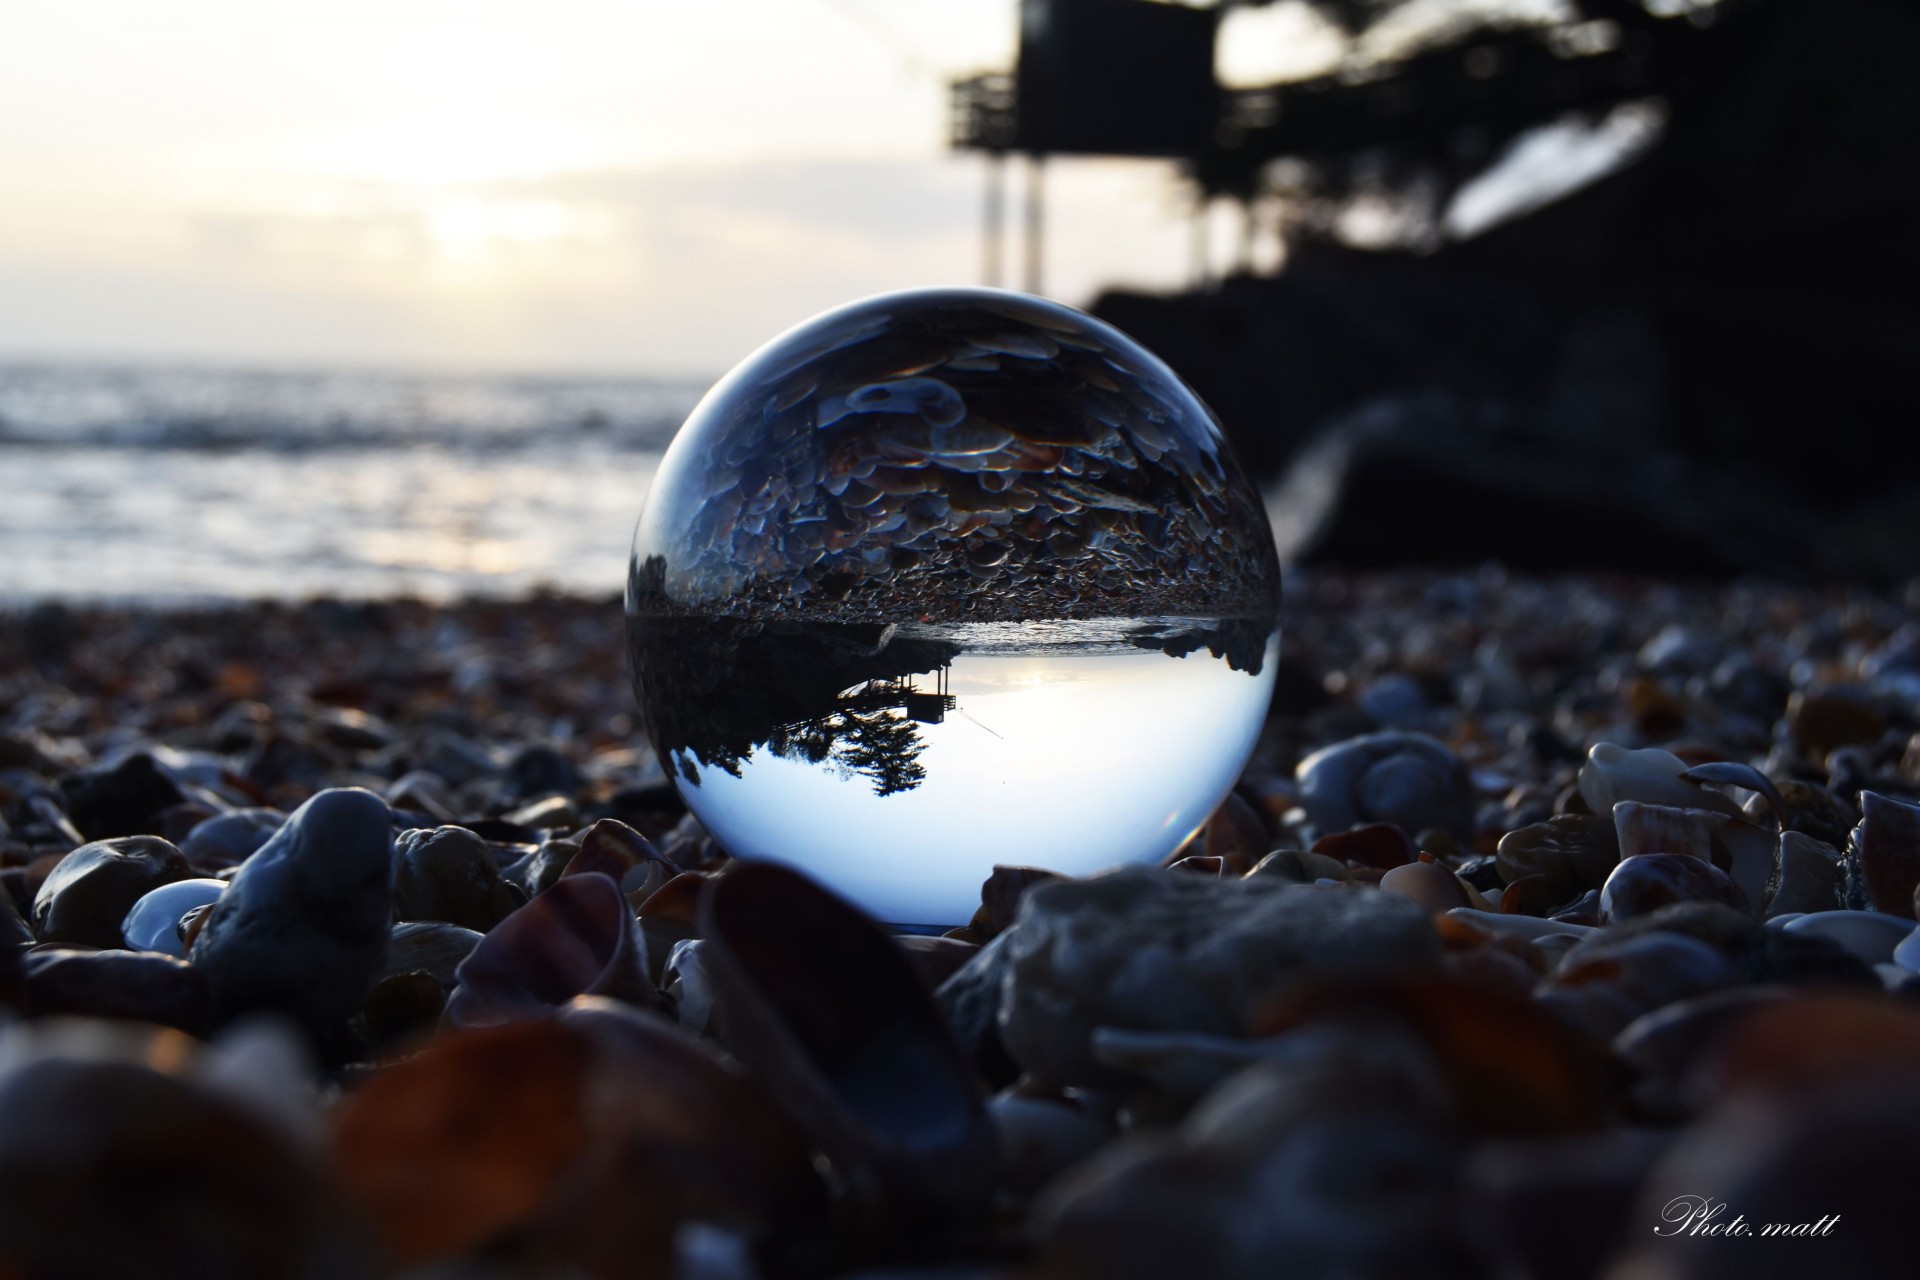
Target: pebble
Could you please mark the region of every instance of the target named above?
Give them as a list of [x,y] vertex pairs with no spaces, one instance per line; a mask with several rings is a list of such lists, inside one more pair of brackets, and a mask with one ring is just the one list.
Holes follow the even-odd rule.
[[121,938],[125,946],[133,950],[154,952],[185,959],[186,946],[179,927],[183,918],[192,910],[214,903],[228,887],[225,881],[207,878],[194,878],[174,882],[149,891],[136,900],[127,912],[120,928]]
[[33,904],[33,927],[40,941],[112,949],[121,945],[121,925],[132,906],[151,890],[193,876],[186,859],[174,845],[156,836],[128,836],[94,841],[64,856],[40,885]]
[[1896,961],[1896,950],[1916,932],[1914,919],[1871,911],[1833,910],[1804,915],[1787,923],[1784,927],[1790,933],[1822,937],[1836,942],[1869,965]]
[[1426,734],[1390,731],[1352,738],[1325,748],[1302,760],[1296,770],[1302,803],[1311,822],[1320,833],[1338,833],[1360,823],[1393,823],[1409,834],[1438,827],[1463,838],[1471,835],[1474,824],[1474,798],[1467,765],[1442,742]]
[[207,977],[218,1021],[256,1009],[289,1015],[314,1037],[327,1037],[350,1015],[371,990],[384,962],[390,932],[393,837],[391,813],[377,795],[360,789],[337,788],[323,791],[294,811],[283,826],[242,865],[208,914],[188,955],[193,967]]
[[1011,1056],[1037,1078],[1058,1085],[1096,1085],[1110,1078],[1092,1054],[1095,1027],[1243,1035],[1258,1004],[1300,977],[1433,969],[1439,965],[1438,945],[1424,910],[1394,895],[1329,891],[1259,878],[1233,882],[1165,875],[1151,868],[1132,868],[1085,880],[1048,883],[1029,890],[1013,928],[1004,937],[1008,966],[999,1013],[1000,1033]]
[[249,857],[285,823],[286,815],[275,808],[246,807],[221,813],[196,824],[181,841],[180,850],[197,869],[214,870],[238,865]]

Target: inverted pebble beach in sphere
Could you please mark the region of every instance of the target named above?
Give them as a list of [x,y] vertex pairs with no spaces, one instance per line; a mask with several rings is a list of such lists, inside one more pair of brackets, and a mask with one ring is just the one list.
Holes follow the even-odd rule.
[[[1212,414],[1160,360],[1106,323],[1045,300],[991,290],[943,289],[884,295],[818,316],[753,353],[707,394],[662,459],[635,534],[626,601],[631,670],[653,744],[692,812],[728,853],[800,869],[895,924],[964,925],[996,860],[1012,849],[1067,875],[1162,859],[1204,823],[1243,767],[1264,719],[1277,661],[1278,563],[1260,494],[1240,471]],[[1142,750],[1140,724],[1153,725],[1153,749]]]

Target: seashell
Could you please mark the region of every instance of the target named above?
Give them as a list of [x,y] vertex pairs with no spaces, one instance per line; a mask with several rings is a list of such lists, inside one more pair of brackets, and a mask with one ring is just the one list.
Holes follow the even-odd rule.
[[1099,1085],[1111,1077],[1091,1055],[1091,1037],[1097,1028],[1241,1035],[1257,1007],[1282,987],[1305,976],[1438,968],[1439,945],[1425,911],[1394,894],[1327,892],[1265,876],[1234,880],[1164,875],[1147,868],[1127,868],[1088,879],[1041,884],[1027,894],[1015,927],[1005,935],[1006,963],[998,1030],[1015,1061],[1047,1085]]
[[1668,854],[1692,857],[1711,863],[1711,842],[1713,834],[1728,821],[1728,814],[1700,809],[1687,809],[1622,800],[1615,803],[1612,814],[1622,860],[1646,854]]
[[[1823,787],[1795,778],[1785,778],[1777,784],[1788,820],[1786,826],[1837,848],[1844,846],[1850,830],[1859,820],[1858,812]],[[1758,820],[1764,816],[1767,801],[1756,795],[1749,800],[1746,810],[1750,819]]]
[[1393,823],[1409,833],[1439,827],[1465,840],[1474,829],[1474,798],[1467,766],[1439,740],[1420,733],[1388,731],[1352,738],[1319,750],[1300,762],[1296,770],[1301,800],[1314,827],[1323,833],[1344,831],[1359,823]]
[[225,881],[203,878],[177,881],[149,891],[134,902],[122,922],[121,935],[125,947],[137,951],[150,951],[184,959],[187,948],[179,928],[182,920],[194,908],[209,906],[228,888]]
[[702,959],[714,985],[724,1039],[795,1121],[808,1130],[849,1185],[856,1201],[884,1211],[891,1229],[918,1234],[976,1227],[994,1186],[993,1134],[968,1061],[921,981],[886,934],[866,916],[797,873],[772,863],[743,864],[715,881],[702,901]]
[[1786,803],[1780,791],[1770,778],[1751,765],[1735,762],[1711,762],[1690,767],[1680,776],[1687,781],[1703,784],[1729,785],[1752,791],[1770,807],[1781,829],[1785,829],[1789,821]]
[[1073,1102],[1003,1090],[986,1104],[1000,1154],[1001,1185],[1018,1197],[1031,1197],[1055,1177],[1100,1149],[1112,1135],[1110,1126]]
[[1862,888],[1865,904],[1877,911],[1911,917],[1915,914],[1916,891],[1920,889],[1920,806],[1898,801],[1869,790],[1860,792],[1861,817],[1850,838],[1847,866]]
[[448,825],[432,829],[413,829],[402,832],[396,840],[393,897],[394,910],[402,921],[441,921],[484,933],[527,901],[525,893],[505,880],[484,839],[465,827]]
[[1227,874],[1226,862],[1223,858],[1202,856],[1185,856],[1166,864],[1166,869],[1185,874],[1196,874],[1217,879]]
[[335,1116],[333,1147],[344,1186],[373,1225],[390,1262],[405,1267],[468,1250],[535,1218],[563,1173],[585,1153],[592,1136],[584,1102],[592,1045],[584,1034],[549,1023],[517,1024],[443,1037],[421,1053],[379,1072],[345,1100]]
[[1612,819],[1589,814],[1561,815],[1505,833],[1496,848],[1495,863],[1500,879],[1508,885],[1528,876],[1541,875],[1546,879],[1546,896],[1557,902],[1567,901],[1588,889],[1599,887],[1620,859],[1619,836]]
[[1693,856],[1660,853],[1624,858],[1608,878],[1601,891],[1600,908],[1606,921],[1616,922],[1646,915],[1672,903],[1698,901],[1719,902],[1745,912],[1750,910],[1748,899],[1739,885],[1709,862]]
[[36,1016],[66,1015],[141,1021],[177,1028],[195,1036],[205,1036],[211,1025],[208,983],[200,972],[171,957],[143,952],[103,951],[42,947],[22,956],[25,1007]]
[[1572,1026],[1605,1041],[1613,1039],[1638,1017],[1676,1001],[1741,984],[1742,976],[1728,958],[1712,945],[1684,934],[1655,930],[1624,937],[1598,936],[1568,955],[1535,996],[1538,1004]]
[[320,792],[294,812],[284,825],[238,869],[224,894],[210,908],[188,954],[192,965],[207,976],[219,1022],[258,1008],[287,1014],[314,1036],[324,1036],[356,1011],[374,984],[384,962],[390,929],[393,840],[390,810],[372,792],[337,787]]
[[1732,815],[1740,810],[1731,800],[1684,778],[1689,766],[1677,756],[1660,748],[1630,749],[1604,741],[1591,747],[1579,773],[1578,790],[1592,814],[1611,815],[1617,802],[1624,800],[1683,809],[1702,809]]
[[44,1057],[0,1076],[0,1194],[0,1269],[20,1276],[336,1276],[348,1280],[372,1275],[326,1180],[298,1144],[248,1105],[214,1085],[163,1073],[149,1064],[181,1061],[190,1050],[175,1037],[153,1041],[146,1062]]
[[1380,882],[1381,890],[1406,897],[1432,912],[1442,912],[1469,905],[1466,889],[1452,872],[1437,863],[1417,862],[1388,870]]
[[1840,883],[1840,855],[1838,850],[1802,832],[1786,830],[1778,836],[1775,873],[1764,896],[1767,917],[1833,909],[1837,902]]
[[503,877],[523,890],[529,898],[537,898],[552,888],[563,876],[567,867],[580,850],[580,837],[548,835],[535,850],[502,871]]
[[1753,905],[1766,902],[1778,858],[1778,836],[1774,831],[1742,818],[1729,819],[1716,833],[1712,841],[1716,855],[1724,849],[1725,863],[1720,863]]
[[194,826],[180,842],[180,851],[194,867],[206,870],[216,870],[240,864],[270,838],[286,820],[286,815],[277,808],[238,808],[212,816]]
[[597,821],[580,836],[580,849],[567,864],[562,877],[593,872],[605,873],[616,882],[634,905],[639,906],[679,872],[642,834],[624,822],[609,818]]
[[1484,931],[1531,940],[1560,935],[1582,938],[1596,931],[1591,927],[1572,923],[1560,922],[1534,916],[1491,912],[1468,908],[1456,908],[1446,913],[1449,918],[1467,923]]
[[122,943],[120,926],[132,905],[153,888],[190,878],[193,873],[177,847],[158,837],[140,835],[98,840],[66,854],[41,884],[33,902],[33,929],[41,941],[102,948],[118,948]]
[[1832,910],[1803,915],[1782,926],[1789,933],[1822,937],[1835,942],[1868,964],[1892,962],[1897,948],[1915,933],[1917,927],[1910,917],[1896,916],[1872,911]]
[[394,925],[391,931],[385,964],[380,974],[381,979],[412,972],[425,972],[433,976],[445,992],[450,992],[457,984],[456,969],[480,942],[483,934],[444,922],[407,922]]
[[457,985],[448,1000],[447,1017],[457,1027],[485,1027],[517,1019],[541,1017],[579,995],[597,995],[638,1004],[652,999],[642,940],[629,904],[611,879],[595,872],[562,880],[500,922],[456,969]]

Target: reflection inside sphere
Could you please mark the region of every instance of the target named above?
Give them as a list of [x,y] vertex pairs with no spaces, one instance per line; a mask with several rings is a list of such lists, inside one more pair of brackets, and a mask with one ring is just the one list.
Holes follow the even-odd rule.
[[1072,874],[1167,854],[1204,819],[1236,777],[1264,716],[1277,640],[1278,571],[1263,510],[1201,403],[1154,357],[1107,325],[1052,303],[983,289],[889,295],[831,313],[778,338],[719,383],[690,417],[663,461],[636,534],[626,605],[634,679],[655,745],[696,815],[732,854],[790,862],[898,924],[962,923],[995,862],[1050,866]]

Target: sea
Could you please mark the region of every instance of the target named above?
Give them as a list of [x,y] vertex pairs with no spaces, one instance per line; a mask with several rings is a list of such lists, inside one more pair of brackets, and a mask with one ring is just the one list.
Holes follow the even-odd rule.
[[540,587],[607,596],[622,590],[631,533],[661,454],[711,380],[691,377],[565,376],[241,369],[178,365],[0,361],[0,606],[41,601],[191,603],[253,598],[518,596]]

